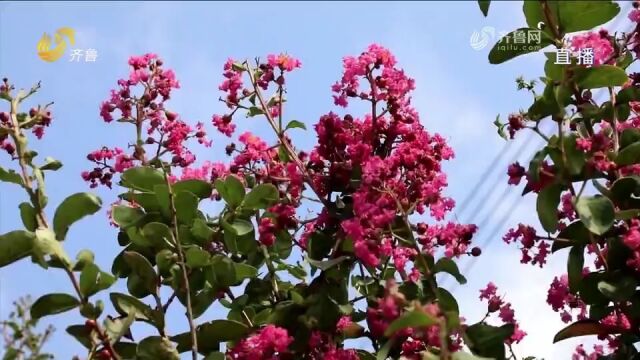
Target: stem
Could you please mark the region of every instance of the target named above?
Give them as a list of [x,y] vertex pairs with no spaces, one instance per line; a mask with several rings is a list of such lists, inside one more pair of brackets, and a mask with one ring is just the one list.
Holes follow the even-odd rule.
[[[46,216],[37,193],[34,191],[32,181],[27,169],[28,164],[25,157],[27,145],[27,140],[21,130],[20,124],[17,118],[19,103],[27,97],[18,95],[17,97],[11,100],[10,115],[12,122],[12,133],[10,134],[15,144],[17,156],[21,171],[21,177],[24,185],[23,186],[30,198],[33,206],[36,212],[36,219],[38,224],[38,228],[46,229],[50,229]],[[70,265],[63,261],[64,265],[63,269],[69,278],[76,294],[80,300],[82,305],[88,304],[88,299],[82,293],[80,289],[79,283]],[[108,338],[104,337],[103,345],[112,355],[113,359],[120,360],[120,357],[113,347]],[[96,323],[95,330],[99,335],[104,333],[100,325]],[[37,179],[39,189],[43,189],[43,185],[40,179]],[[27,96],[31,95],[34,91],[32,90]]]
[[163,167],[163,173],[168,190],[169,196],[170,213],[173,229],[175,244],[178,251],[179,261],[179,265],[181,269],[183,283],[184,281],[186,296],[186,313],[189,325],[191,335],[192,345],[191,351],[193,360],[197,360],[198,354],[197,333],[193,315],[191,294],[184,252],[180,241],[177,215],[174,196],[171,184],[167,175],[167,170]]
[[265,245],[260,245],[262,251],[265,258],[265,262],[267,267],[270,274],[271,281],[275,299],[277,302],[279,299],[279,289],[276,276],[276,271],[271,260],[268,250]]
[[[241,312],[244,318],[247,323],[251,328],[255,326],[243,308],[241,311]],[[228,290],[227,288],[226,293],[233,302],[236,298],[235,296],[229,288]]]
[[255,80],[253,73],[253,69],[248,62],[246,64],[251,84],[254,89],[254,91],[263,111],[264,115],[274,131],[277,135],[278,139],[282,145],[303,175],[305,181],[327,209],[332,209],[331,203],[326,199],[320,195],[320,193],[316,188],[304,165],[290,143],[286,139],[283,132],[279,131],[276,123],[270,113],[261,91]]
[[561,33],[560,35],[559,30],[556,25],[550,8],[546,0],[541,0],[541,4],[543,9],[543,13],[546,21],[547,27],[548,25],[552,32],[552,34],[557,42],[562,40]]

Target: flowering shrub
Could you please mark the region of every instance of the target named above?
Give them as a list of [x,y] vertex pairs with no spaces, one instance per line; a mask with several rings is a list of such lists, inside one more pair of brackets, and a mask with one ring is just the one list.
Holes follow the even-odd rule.
[[[28,147],[29,130],[39,139],[53,119],[48,105],[22,112],[19,107],[37,90],[17,91],[7,78],[0,86],[0,95],[10,106],[0,114],[0,145],[10,160],[0,168],[0,179],[24,189],[29,199],[18,207],[24,227],[0,236],[0,267],[28,257],[40,267],[61,269],[71,281],[72,293],[50,293],[35,300],[30,312],[34,320],[76,309],[87,321],[71,325],[65,330],[87,348],[89,359],[176,359],[188,352],[192,358],[254,360],[285,359],[516,359],[511,347],[527,336],[516,320],[515,311],[492,282],[479,292],[479,300],[487,302],[485,316],[477,322],[461,316],[455,296],[438,284],[442,276],[452,276],[462,284],[466,282],[455,261],[461,257],[482,255],[472,242],[477,226],[449,221],[446,216],[456,205],[444,192],[448,182],[441,165],[455,155],[442,137],[426,130],[410,100],[416,83],[401,69],[391,51],[373,44],[360,54],[343,58],[343,75],[331,88],[336,109],[319,117],[313,129],[318,142],[308,151],[297,149],[289,137],[292,131],[307,131],[306,125],[285,113],[287,79],[303,65],[288,54],[268,55],[265,61],[227,60],[219,88],[226,112],[212,115],[212,126],[235,142],[220,144],[231,159],[223,163],[197,160],[191,146],[213,147],[202,122],[192,125],[169,107],[171,94],[181,87],[175,75],[155,53],[129,58],[129,71],[98,109],[103,121],[131,129],[130,144],[108,144],[86,155],[90,165],[81,175],[91,189],[103,185],[120,192],[107,213],[118,233],[112,244],[121,248],[109,272],[98,267],[90,250],[83,250],[72,260],[62,247],[70,226],[102,208],[102,200],[88,192],[75,193],[60,203],[48,221],[45,172],[59,170],[62,164],[50,157],[38,162],[37,153]],[[631,113],[638,95],[635,80],[622,70],[635,59],[635,33],[626,36],[623,45],[606,32],[578,35],[565,44],[564,33],[592,28],[616,15],[618,7],[608,2],[590,2],[588,15],[566,10],[564,3],[525,2],[525,14],[533,25],[545,19],[542,43],[570,48],[596,46],[594,66],[547,64],[547,86],[529,111],[510,116],[508,124],[497,124],[513,138],[523,129],[532,129],[549,141],[527,169],[517,163],[508,168],[509,183],[516,185],[526,180],[526,191],[539,194],[538,210],[548,236],[541,236],[533,226],[521,225],[506,234],[505,241],[520,244],[524,262],[543,266],[549,253],[570,247],[569,274],[555,279],[547,299],[571,326],[557,334],[557,340],[580,334],[598,334],[621,354],[631,353],[636,331],[635,292],[640,255],[640,225],[636,208],[638,136]],[[236,134],[236,124],[248,117],[272,131],[273,142],[248,132]],[[189,330],[176,334],[166,315],[170,308],[183,306]],[[127,293],[109,292],[114,311],[106,315],[102,297],[119,278],[126,282]],[[611,102],[599,106],[592,101],[588,88],[610,87]],[[491,62],[501,62],[531,49],[496,49],[490,53]],[[558,137],[545,137],[538,125],[549,116],[558,123]],[[156,334],[140,339],[134,337],[137,323],[146,323]],[[370,111],[354,115],[347,110],[355,102],[363,102]],[[215,304],[227,310],[208,320],[203,314]],[[601,196],[588,196],[587,181],[593,181]],[[584,251],[594,257],[593,269],[584,268]],[[368,345],[354,349],[348,339],[363,339]],[[594,358],[581,346],[575,356]],[[203,208],[210,203],[218,204],[214,213]],[[554,22],[561,10],[563,23]],[[577,108],[569,117],[566,106]],[[576,192],[572,183],[583,183]]]
[[[524,194],[532,194],[537,197],[537,210],[542,230],[521,223],[504,235],[504,242],[517,244],[522,253],[521,263],[543,267],[551,254],[567,253],[567,273],[555,277],[548,291],[547,302],[567,326],[556,334],[554,342],[577,336],[594,335],[602,342],[595,345],[591,353],[583,344],[577,347],[572,359],[629,359],[639,357],[633,344],[639,341],[640,299],[638,290],[640,263],[640,205],[637,198],[640,188],[640,116],[640,77],[629,69],[639,56],[640,22],[639,2],[633,2],[634,8],[628,16],[633,29],[627,33],[613,33],[597,27],[607,22],[619,13],[619,5],[609,1],[577,2],[527,1],[522,7],[530,30],[542,22],[540,46],[554,45],[558,53],[565,52],[570,55],[566,62],[557,60],[555,52],[548,52],[542,79],[544,90],[537,94],[533,82],[523,86],[533,92],[533,104],[525,111],[510,115],[507,123],[496,122],[500,134],[507,130],[511,139],[528,129],[545,139],[546,145],[536,153],[526,167],[518,163],[511,164],[507,171],[508,183],[515,186],[524,183]],[[533,50],[523,44],[510,52],[501,51],[497,45],[488,56],[491,63],[500,63]],[[556,129],[551,137],[541,130],[542,123],[552,123]],[[514,41],[514,31],[500,41]]]
[[[2,145],[19,171],[1,169],[0,178],[26,189],[30,201],[19,205],[25,228],[0,237],[0,265],[4,266],[28,256],[42,267],[61,268],[71,280],[75,295],[56,293],[43,296],[34,303],[31,313],[35,319],[79,308],[87,323],[70,326],[67,331],[88,348],[90,359],[177,359],[182,352],[190,352],[194,360],[201,354],[210,359],[322,359],[447,358],[463,356],[465,344],[475,354],[505,359],[506,345],[519,342],[525,334],[518,328],[512,308],[492,290],[487,315],[498,310],[502,325],[490,325],[486,318],[471,324],[460,316],[455,297],[439,285],[435,274],[446,273],[465,283],[454,260],[463,256],[480,256],[481,250],[471,246],[476,227],[444,220],[455,202],[443,194],[447,181],[441,163],[453,158],[453,152],[440,135],[427,132],[410,102],[415,83],[398,67],[395,57],[385,48],[373,44],[357,57],[344,57],[342,78],[332,86],[336,106],[345,107],[356,100],[370,104],[370,111],[361,116],[331,112],[321,116],[314,128],[318,143],[308,152],[295,149],[288,132],[306,130],[305,123],[285,120],[286,78],[302,64],[287,54],[269,55],[266,62],[226,61],[220,88],[227,113],[212,115],[212,125],[228,137],[235,137],[236,123],[246,117],[260,118],[276,137],[272,144],[248,132],[237,135],[237,142],[225,145],[229,163],[197,162],[190,144],[210,145],[203,123],[193,126],[168,107],[171,95],[180,85],[173,74],[154,53],[129,59],[130,73],[100,106],[101,119],[131,127],[131,146],[102,147],[86,155],[92,167],[81,174],[91,189],[100,186],[123,189],[108,213],[118,231],[117,244],[122,248],[109,273],[100,269],[87,249],[71,260],[62,247],[68,228],[76,221],[100,210],[101,200],[89,193],[73,194],[58,206],[51,224],[47,219],[43,172],[57,170],[62,164],[49,158],[42,166],[35,161],[35,153],[27,148],[25,129],[43,129],[52,122],[47,106],[22,114],[17,107],[35,91],[17,93],[6,79],[0,93],[11,105],[9,112],[1,112]],[[189,332],[172,334],[164,314],[176,303],[184,305]],[[103,316],[104,303],[95,297],[119,279],[126,279],[128,294],[113,292],[108,295],[117,314]],[[156,328],[157,334],[133,343],[132,324],[142,321]],[[199,319],[216,301],[229,311],[223,319]],[[345,348],[345,339],[368,338],[372,345],[361,349]],[[206,202],[219,202],[222,210],[210,215],[199,207]],[[171,297],[162,298],[162,288],[170,288]]]

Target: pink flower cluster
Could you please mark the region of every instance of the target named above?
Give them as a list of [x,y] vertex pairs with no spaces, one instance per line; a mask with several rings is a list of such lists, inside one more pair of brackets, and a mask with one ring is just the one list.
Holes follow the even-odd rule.
[[572,294],[569,290],[567,273],[559,277],[555,277],[552,282],[548,291],[547,302],[551,306],[553,310],[560,313],[561,319],[563,322],[568,323],[574,321],[573,311],[578,310],[575,320],[579,320],[586,319],[587,315],[587,311],[586,304],[576,295]]
[[[253,108],[256,104],[256,94],[254,90],[251,86],[245,87],[243,79],[243,74],[248,71],[246,64],[236,62],[230,58],[225,63],[223,67],[223,75],[224,79],[218,88],[225,93],[224,99],[221,99],[231,111],[229,114],[220,115],[215,113],[212,117],[212,123],[220,132],[230,137],[235,130],[236,125],[232,123],[232,119],[237,110],[241,108],[241,102],[249,99]],[[249,75],[256,80],[256,84],[264,90],[267,90],[270,84],[275,84],[280,88],[284,87],[285,81],[284,74],[302,66],[300,61],[286,54],[268,54],[266,63],[259,63],[257,70]],[[279,115],[280,104],[280,100],[276,100],[267,104],[270,116],[275,117]]]
[[[388,280],[385,289],[385,296],[379,299],[375,305],[367,309],[366,317],[370,332],[376,337],[382,337],[389,324],[402,315],[406,301],[404,297],[398,290],[397,284],[392,280]],[[408,359],[421,359],[420,354],[422,351],[426,350],[428,346],[441,347],[440,328],[439,324],[425,327],[407,328],[395,333],[393,336],[398,343],[402,343],[402,356]],[[427,304],[417,309],[437,318],[441,317],[442,313],[436,304]],[[458,333],[452,333],[449,342],[449,351],[456,351],[461,348],[462,340]]]
[[[100,113],[105,122],[110,122],[114,120],[114,112],[119,111],[119,121],[135,125],[138,135],[137,144],[133,149],[131,154],[125,155],[120,149],[115,156],[95,156],[101,149],[89,155],[89,160],[94,162],[98,165],[92,172],[83,172],[82,177],[94,187],[99,183],[109,185],[114,174],[119,173],[128,167],[133,166],[134,160],[145,164],[148,160],[145,151],[145,146],[156,147],[152,152],[161,155],[167,154],[171,156],[171,165],[185,168],[189,166],[195,161],[195,156],[187,147],[187,141],[192,138],[204,146],[210,147],[212,142],[208,139],[203,123],[197,123],[194,128],[180,119],[179,115],[166,109],[165,103],[170,97],[172,89],[179,88],[179,84],[172,70],[163,68],[163,62],[154,54],[144,54],[146,55],[130,57],[129,62],[131,69],[128,79],[122,79],[118,80],[119,89],[111,91],[111,97],[101,104]],[[115,159],[116,163],[112,164],[105,161]],[[147,136],[146,140],[141,138],[143,133]]]
[[640,271],[640,220],[636,219],[632,219],[628,231],[623,236],[623,243],[632,251],[632,255],[627,261],[627,265],[636,271]]
[[603,29],[598,32],[589,32],[572,37],[569,42],[570,49],[577,55],[585,49],[593,49],[593,65],[595,66],[607,63],[614,59],[611,58],[614,52],[611,40],[607,31]]
[[510,229],[503,237],[503,240],[508,244],[514,242],[519,242],[522,246],[521,250],[522,254],[521,263],[525,264],[530,263],[533,265],[538,264],[541,268],[546,263],[546,259],[550,252],[550,247],[548,243],[539,239],[534,228],[523,224],[519,224],[518,227]]
[[[84,171],[80,174],[84,180],[90,183],[90,187],[94,188],[101,184],[111,188],[113,177],[115,173],[122,173],[127,169],[134,166],[135,161],[131,156],[127,154],[120,148],[116,147],[112,149],[104,147],[102,149],[94,151],[87,155],[88,160],[96,164],[96,167],[91,171]],[[112,162],[114,163],[112,165],[108,164]]]
[[[418,115],[410,104],[409,92],[414,89],[414,81],[406,76],[402,70],[396,67],[395,59],[388,50],[377,45],[372,45],[358,57],[346,57],[343,62],[344,71],[342,79],[332,87],[336,104],[346,106],[348,97],[356,97],[373,103],[375,108],[379,102],[386,102],[386,111],[379,114],[367,114],[361,121],[347,114],[342,118],[333,113],[322,116],[315,128],[319,143],[310,155],[310,167],[314,184],[322,195],[337,189],[345,189],[351,186],[353,171],[362,171],[361,180],[353,196],[354,218],[344,221],[341,226],[346,235],[353,239],[356,256],[368,266],[378,266],[381,257],[390,255],[396,239],[385,232],[399,214],[417,212],[421,215],[428,208],[435,220],[441,220],[454,206],[453,200],[442,195],[442,191],[447,185],[446,177],[441,170],[441,161],[451,159],[454,154],[441,136],[429,134],[419,122]],[[361,89],[361,82],[368,84],[368,91]]]
[[485,289],[480,290],[480,300],[486,300],[488,304],[488,313],[493,313],[498,312],[498,317],[506,324],[513,324],[515,328],[514,332],[509,339],[504,342],[508,344],[518,343],[528,334],[521,330],[518,323],[515,318],[515,314],[510,303],[506,302],[502,298],[497,295],[497,288],[494,283],[490,282]]
[[225,177],[229,172],[228,166],[223,163],[219,162],[215,162],[205,161],[201,166],[197,167],[194,166],[190,167],[183,168],[180,176],[171,176],[170,180],[174,182],[180,180],[192,180],[192,179],[205,181],[210,182],[214,182],[216,179]]
[[583,344],[579,344],[575,349],[571,359],[574,360],[597,360],[604,356],[605,354],[604,350],[604,346],[597,344],[593,346],[593,352],[587,353],[585,349]]
[[287,352],[288,346],[295,340],[288,333],[286,329],[280,328],[270,324],[260,330],[256,333],[242,340],[234,347],[227,351],[227,355],[230,359],[239,360],[275,360],[280,359],[281,355]]
[[338,348],[332,338],[331,334],[325,333],[318,331],[313,331],[309,340],[309,351],[308,358],[314,360],[359,360],[359,357],[356,351],[352,349],[346,349]]
[[[372,44],[359,57],[348,56],[343,59],[344,72],[341,80],[332,86],[334,93],[335,104],[345,107],[348,106],[348,97],[358,97],[362,99],[375,101],[382,100],[399,99],[404,98],[407,93],[415,88],[415,84],[413,79],[406,77],[403,70],[395,68],[396,60],[389,50],[376,44]],[[360,83],[363,79],[369,83],[369,88],[366,90],[360,90]],[[379,75],[374,76],[373,70],[383,68]]]

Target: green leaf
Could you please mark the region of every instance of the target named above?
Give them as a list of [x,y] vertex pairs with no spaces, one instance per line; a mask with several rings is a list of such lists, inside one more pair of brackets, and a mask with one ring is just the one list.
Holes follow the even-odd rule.
[[176,194],[174,203],[176,211],[176,215],[180,223],[185,224],[191,226],[198,213],[198,204],[199,200],[197,196],[190,192],[186,191],[182,191]]
[[151,222],[144,225],[142,231],[142,235],[154,245],[154,247],[161,249],[174,248],[174,240],[172,232],[166,224],[158,222]]
[[255,267],[254,267],[250,265],[242,263],[234,263],[234,264],[236,279],[239,282],[243,281],[244,279],[257,277],[258,271]]
[[610,189],[610,193],[614,201],[622,201],[626,200],[634,194],[640,189],[640,176],[626,176],[618,179],[614,181]]
[[136,208],[124,205],[117,205],[112,208],[112,216],[113,220],[116,224],[122,228],[126,228],[134,225],[143,218],[145,214],[143,210],[139,208]]
[[601,304],[605,305],[611,301],[603,295],[598,288],[598,284],[603,278],[602,274],[598,273],[589,273],[584,276],[580,284],[579,294],[581,299],[586,303],[592,305],[597,304]]
[[88,297],[98,292],[108,288],[117,280],[112,275],[100,270],[95,264],[91,263],[84,266],[80,276],[80,289],[82,294],[86,297]]
[[37,263],[46,268],[46,265],[44,257],[47,255],[51,255],[53,259],[57,259],[65,266],[70,266],[71,261],[64,250],[60,242],[56,240],[53,231],[47,228],[40,228],[35,231],[36,236],[33,249],[33,256]]
[[204,360],[225,360],[226,358],[224,353],[219,352],[215,351],[217,352],[213,352],[206,356]]
[[21,176],[13,170],[8,171],[0,167],[0,181],[17,184],[18,185],[23,186],[23,181]]
[[592,29],[607,22],[615,17],[620,11],[619,5],[611,1],[596,0],[582,1],[575,2],[557,1],[559,14],[560,24],[564,32],[568,33]]
[[590,197],[581,196],[578,200],[575,206],[576,210],[585,226],[588,230],[595,234],[600,235],[604,234],[613,224],[615,217],[615,211],[612,203],[608,198],[597,195],[596,196]]
[[158,185],[165,184],[165,181],[163,173],[151,167],[136,167],[128,169],[122,174],[121,179],[122,185],[128,188],[144,191],[154,191],[154,186]]
[[391,349],[394,344],[394,339],[392,338],[387,341],[380,349],[377,353],[376,358],[376,360],[386,360],[388,359],[388,355]]
[[204,220],[200,219],[195,219],[191,231],[192,235],[202,241],[208,243],[212,236],[213,236],[214,232]]
[[605,326],[595,321],[591,320],[580,320],[569,325],[560,331],[554,336],[553,343],[555,343],[569,338],[587,335],[594,335],[607,334],[608,332]]
[[166,338],[158,336],[151,336],[144,339],[138,344],[136,358],[140,360],[181,360],[178,351],[174,348],[172,343]]
[[23,224],[27,230],[31,231],[35,231],[37,227],[37,221],[36,217],[37,215],[35,210],[31,204],[27,202],[24,202],[19,205],[20,214]]
[[309,258],[307,258],[307,260],[311,265],[320,269],[324,271],[329,269],[339,264],[348,259],[349,258],[345,256],[341,256],[339,257],[322,261],[316,260]]
[[162,210],[159,203],[158,198],[155,193],[147,192],[130,192],[124,193],[119,195],[119,198],[140,205],[147,212],[158,212]]
[[413,310],[405,313],[390,324],[385,331],[385,336],[390,337],[397,332],[406,328],[420,328],[425,327],[436,324],[437,320],[430,315],[422,311],[417,310]]
[[585,245],[590,243],[590,233],[581,221],[577,221],[570,224],[558,234],[558,238],[570,240],[569,242],[565,241],[554,241],[552,248],[552,252],[555,252],[563,248],[569,247],[575,245]]
[[234,219],[232,223],[223,222],[223,227],[225,231],[230,231],[236,236],[243,236],[248,234],[254,231],[253,224],[247,220],[239,219]]
[[432,269],[434,273],[443,272],[449,273],[451,275],[461,284],[465,284],[467,281],[465,277],[461,274],[456,263],[452,259],[444,257],[437,261]]
[[527,175],[527,178],[529,178],[534,182],[538,182],[539,178],[540,168],[542,164],[548,153],[547,146],[541,150],[537,151],[530,162]]
[[48,294],[41,297],[34,302],[31,307],[31,317],[34,319],[38,319],[50,315],[59,314],[78,307],[80,304],[79,300],[70,295],[62,293],[54,293],[52,294]]
[[127,316],[134,313],[137,320],[145,321],[153,324],[160,329],[164,326],[163,315],[154,310],[149,306],[141,301],[129,295],[120,293],[111,293],[110,298],[117,312],[123,316]]
[[563,146],[567,161],[565,165],[568,169],[571,175],[578,175],[582,173],[583,168],[586,163],[586,158],[585,153],[578,149],[576,141],[577,139],[575,134],[571,134],[564,137],[563,140]]
[[562,186],[558,184],[554,184],[546,187],[541,190],[538,196],[536,205],[538,216],[543,227],[547,232],[552,233],[556,231],[558,223],[558,207],[560,200],[560,195],[562,190]]
[[212,260],[213,267],[212,268],[212,272],[214,276],[213,282],[219,287],[224,288],[234,285],[237,281],[236,273],[235,272],[236,270],[233,262],[228,258],[220,256],[214,256]]
[[623,148],[618,154],[615,160],[616,164],[620,166],[624,166],[629,165],[636,164],[640,162],[640,141],[631,144]]
[[42,170],[48,170],[55,171],[61,168],[63,165],[61,162],[51,157],[46,157],[44,161],[46,163],[39,168]]
[[600,65],[602,66],[590,67],[577,67],[574,72],[575,80],[578,86],[583,89],[590,89],[606,87],[620,86],[624,84],[628,79],[626,72],[622,69],[612,65]]
[[292,120],[286,125],[285,130],[296,128],[300,128],[305,130],[307,129],[305,124],[301,122],[296,120]]
[[102,207],[102,202],[100,198],[93,194],[89,193],[77,193],[68,197],[60,204],[56,210],[53,221],[53,226],[57,239],[61,241],[64,240],[69,229],[72,224],[86,216],[96,213]]
[[[207,353],[213,351],[217,351],[218,343],[229,341],[237,341],[245,337],[251,331],[246,325],[240,322],[231,320],[216,320],[200,325],[197,329],[197,336],[199,351],[203,353]],[[191,334],[188,332],[171,337],[171,340],[178,344],[178,351],[181,353],[187,351],[191,348]]]
[[95,255],[90,250],[84,249],[80,251],[79,251],[77,255],[76,256],[76,262],[73,268],[74,271],[79,271],[83,270],[85,266],[89,265],[94,263],[95,257]]
[[454,296],[450,292],[443,288],[439,286],[437,295],[438,301],[440,308],[445,311],[449,311],[459,313],[459,307],[457,302]]
[[283,145],[280,145],[278,148],[278,158],[281,162],[286,163],[290,162],[291,160],[289,155],[286,149]]
[[193,269],[207,266],[210,262],[210,254],[206,251],[196,246],[192,246],[185,252],[186,262],[189,267]]
[[85,303],[80,305],[79,311],[82,316],[89,319],[98,319],[101,315],[104,310],[104,304],[101,300],[97,300],[95,304],[90,302]]
[[569,287],[571,293],[576,294],[578,290],[583,277],[582,273],[584,265],[584,246],[575,246],[570,249],[567,266]]
[[186,180],[179,181],[171,185],[175,193],[178,193],[182,191],[186,191],[190,192],[196,196],[201,199],[205,199],[210,197],[213,190],[213,186],[209,183],[201,180],[194,179],[190,179]]
[[[556,63],[556,52],[546,52],[545,55],[547,58],[544,68],[546,77],[547,77],[555,81],[562,81],[564,72],[564,66]],[[539,7],[539,3],[535,1],[526,1],[525,4],[534,3]]]
[[237,207],[243,200],[245,196],[245,189],[243,183],[236,177],[232,175],[228,175],[224,181],[220,179],[216,180],[215,187],[218,192],[228,205],[232,208]]
[[602,280],[598,282],[598,290],[608,298],[618,302],[628,301],[634,294],[638,284],[634,277],[626,275],[622,276],[617,276],[607,280]]
[[490,6],[490,0],[478,0],[478,5],[480,9],[485,17],[489,14],[488,13]]
[[[543,9],[539,1],[523,1],[523,12],[525,16],[527,24],[530,28],[538,28],[541,22],[546,22],[546,19],[544,15]],[[548,4],[553,15],[557,15],[557,3],[554,1],[549,1]]]
[[[541,30],[524,28],[520,28],[506,35],[497,42],[489,53],[489,62],[492,64],[500,64],[518,56],[537,51],[551,44],[550,40],[541,34],[539,43],[536,41],[529,42],[529,37],[539,33]],[[514,39],[514,35],[524,33],[524,37],[528,40],[523,43],[515,43]]]
[[155,293],[156,287],[158,280],[157,275],[153,267],[147,258],[139,253],[132,251],[124,251],[124,259],[131,268],[133,272],[139,277],[143,284],[146,290],[152,293]]
[[509,338],[514,333],[514,324],[506,324],[499,327],[488,325],[484,323],[477,323],[468,327],[466,331],[468,337],[470,341],[469,347],[474,354],[476,355],[498,359],[505,359],[505,353],[504,340]]
[[91,330],[87,328],[84,324],[80,325],[72,325],[66,328],[66,332],[72,336],[85,347],[88,349],[92,347],[92,341]]
[[118,342],[122,337],[129,333],[130,335],[130,328],[133,323],[135,319],[134,313],[129,315],[123,318],[107,318],[105,321],[105,329],[107,334],[109,338],[112,343]]
[[248,193],[241,205],[245,208],[253,210],[261,209],[265,209],[273,204],[278,201],[279,197],[279,193],[277,189],[274,185],[270,184],[259,184]]
[[252,117],[257,115],[261,115],[265,113],[264,112],[261,108],[254,106],[253,106],[249,108],[247,115],[248,117]]
[[17,230],[1,235],[0,236],[0,267],[3,267],[30,255],[34,245],[35,237],[34,233],[22,230]]

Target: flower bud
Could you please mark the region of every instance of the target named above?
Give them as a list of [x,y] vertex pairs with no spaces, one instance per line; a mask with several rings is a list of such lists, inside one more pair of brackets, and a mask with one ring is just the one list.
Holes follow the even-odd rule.
[[105,348],[98,353],[98,359],[103,360],[109,360],[112,358],[111,353],[108,349]]
[[417,224],[417,233],[420,235],[424,235],[427,231],[428,228],[426,223],[422,223],[422,222]]
[[475,257],[480,256],[482,252],[480,248],[478,247],[473,247],[471,251],[471,255]]
[[228,144],[225,148],[225,151],[228,156],[230,156],[232,154],[236,147],[234,143],[230,143],[232,144]]
[[499,310],[501,305],[502,305],[502,300],[495,296],[490,299],[489,298],[488,307],[488,312],[492,313],[495,312]]
[[95,320],[89,319],[85,321],[85,327],[90,330],[94,329],[96,327],[96,323]]
[[10,117],[9,113],[5,112],[0,112],[0,123],[8,123],[10,121]]

